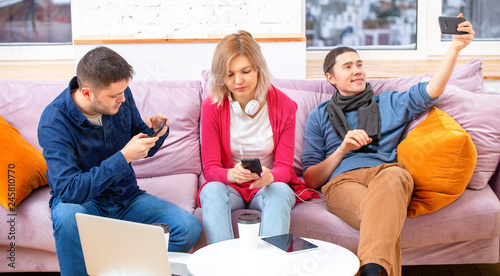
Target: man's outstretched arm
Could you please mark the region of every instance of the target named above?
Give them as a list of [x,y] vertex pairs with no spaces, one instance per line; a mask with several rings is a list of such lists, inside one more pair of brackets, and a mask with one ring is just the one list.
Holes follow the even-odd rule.
[[[468,34],[457,35],[453,35],[453,39],[451,44],[444,58],[440,64],[437,70],[429,82],[427,86],[427,92],[431,97],[435,98],[439,96],[443,93],[446,86],[453,72],[459,54],[461,50],[465,48],[473,39],[475,33],[470,22],[466,21],[459,24],[457,30],[460,31],[467,32]],[[459,14],[459,18],[463,18],[463,14]]]

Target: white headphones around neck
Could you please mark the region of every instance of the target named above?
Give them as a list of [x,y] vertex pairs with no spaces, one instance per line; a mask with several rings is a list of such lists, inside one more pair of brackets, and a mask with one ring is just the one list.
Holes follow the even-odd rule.
[[[257,100],[254,99],[247,103],[247,104],[245,107],[245,113],[251,116],[255,115],[259,108],[260,104]],[[230,93],[229,92],[228,97],[229,101],[234,111],[237,116],[241,116],[242,115],[240,111],[239,103],[234,101],[233,100]]]

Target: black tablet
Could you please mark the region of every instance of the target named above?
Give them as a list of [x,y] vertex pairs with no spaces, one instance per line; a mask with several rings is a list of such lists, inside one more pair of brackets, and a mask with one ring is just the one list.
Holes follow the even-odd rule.
[[318,248],[318,246],[299,237],[292,234],[284,234],[280,235],[266,237],[262,237],[261,239],[271,245],[285,252],[290,254],[292,253],[305,252],[310,250],[314,250]]

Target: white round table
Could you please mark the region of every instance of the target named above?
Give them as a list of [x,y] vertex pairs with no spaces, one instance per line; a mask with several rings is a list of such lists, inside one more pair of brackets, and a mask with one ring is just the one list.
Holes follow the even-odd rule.
[[259,239],[257,250],[244,250],[240,249],[240,243],[239,239],[228,240],[203,247],[192,254],[188,260],[187,265],[189,271],[193,276],[216,275],[257,275],[261,276],[268,275],[272,276],[285,275],[312,275],[316,276],[325,275],[347,275],[351,276],[356,274],[359,268],[359,261],[356,255],[350,251],[340,246],[320,240],[305,238],[310,242],[318,246],[320,248],[311,251],[289,254],[270,245]]

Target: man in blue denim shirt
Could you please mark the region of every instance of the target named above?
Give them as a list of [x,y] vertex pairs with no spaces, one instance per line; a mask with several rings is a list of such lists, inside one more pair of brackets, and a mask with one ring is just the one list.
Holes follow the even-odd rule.
[[[138,188],[131,161],[154,155],[168,135],[168,118],[162,114],[146,118],[144,122],[141,118],[128,85],[134,73],[133,69],[120,55],[106,47],[99,47],[90,51],[82,58],[77,67],[77,76],[70,81],[69,86],[51,103],[45,109],[41,117],[38,129],[38,136],[48,168],[47,176],[52,196],[49,203],[51,211],[57,255],[60,267],[61,275],[87,275],[74,213],[83,213],[149,224],[154,223],[167,223],[171,229],[169,247],[171,251],[187,252],[199,239],[201,227],[194,215],[171,203],[148,194]],[[152,132],[151,126],[157,126],[163,119],[167,119],[165,126],[155,137],[148,137]]]

